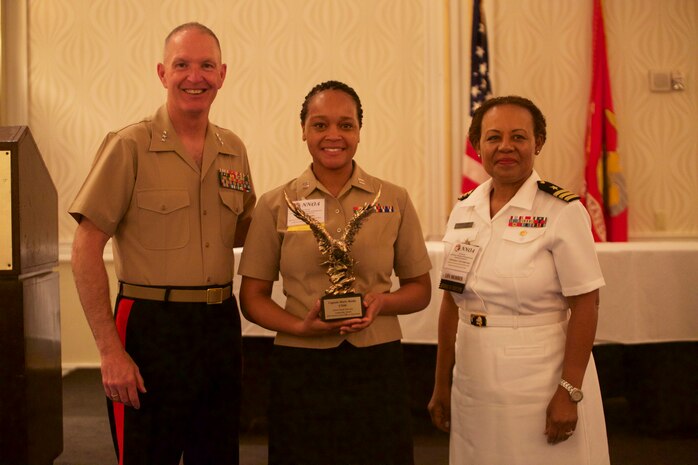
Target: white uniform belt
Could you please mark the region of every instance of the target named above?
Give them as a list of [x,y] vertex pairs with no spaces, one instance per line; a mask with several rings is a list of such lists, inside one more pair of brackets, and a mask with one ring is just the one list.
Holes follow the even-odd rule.
[[567,310],[531,315],[491,315],[480,313],[470,312],[460,309],[460,318],[471,325],[481,327],[513,327],[511,328],[524,327],[542,326],[565,321],[567,318]]
[[232,285],[199,289],[184,289],[160,287],[143,286],[124,283],[121,283],[120,294],[125,297],[148,300],[178,302],[219,304],[231,297],[232,293]]

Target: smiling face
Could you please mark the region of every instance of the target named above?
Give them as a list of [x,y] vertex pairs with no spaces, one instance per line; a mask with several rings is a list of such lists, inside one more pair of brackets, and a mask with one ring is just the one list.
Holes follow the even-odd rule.
[[308,111],[302,126],[303,132],[303,138],[313,159],[313,169],[317,176],[323,172],[351,172],[353,159],[360,139],[360,130],[356,103],[350,95],[340,90],[328,89],[315,94],[308,103]]
[[221,63],[221,54],[220,49],[214,37],[196,28],[189,28],[172,35],[165,46],[165,54],[163,63],[158,64],[157,71],[160,79],[168,94],[167,103],[170,114],[182,114],[192,116],[207,115],[211,105],[224,81],[226,73],[226,65]]
[[540,150],[543,142],[540,137],[536,138],[534,131],[533,117],[527,109],[518,105],[504,104],[490,108],[483,116],[480,140],[476,149],[481,156],[484,169],[492,177],[495,184],[520,186],[532,174],[535,153]]

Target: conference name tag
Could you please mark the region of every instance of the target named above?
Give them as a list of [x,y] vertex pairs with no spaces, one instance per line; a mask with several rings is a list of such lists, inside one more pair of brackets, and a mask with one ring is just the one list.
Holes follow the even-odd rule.
[[455,243],[452,247],[445,261],[441,274],[439,288],[448,291],[458,293],[463,293],[467,276],[471,270],[476,257],[480,250],[480,246],[464,243]]
[[[306,213],[311,216],[321,224],[325,223],[325,199],[306,199],[292,202]],[[287,216],[287,231],[309,231],[311,227],[298,218],[288,209]]]

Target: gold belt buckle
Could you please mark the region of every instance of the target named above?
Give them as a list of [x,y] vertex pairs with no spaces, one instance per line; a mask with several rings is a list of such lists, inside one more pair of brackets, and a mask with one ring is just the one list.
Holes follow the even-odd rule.
[[206,290],[207,294],[207,304],[210,305],[217,304],[221,304],[222,302],[223,288],[209,288]]
[[487,319],[485,315],[473,314],[471,314],[470,319],[470,324],[474,326],[483,327],[487,326]]

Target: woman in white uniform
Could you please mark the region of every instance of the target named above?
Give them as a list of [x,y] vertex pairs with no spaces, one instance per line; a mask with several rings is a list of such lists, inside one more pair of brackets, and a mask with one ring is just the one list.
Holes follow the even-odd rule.
[[604,285],[593,242],[588,214],[577,196],[541,179],[532,167],[546,140],[545,117],[529,99],[513,96],[489,99],[475,112],[468,136],[491,179],[462,197],[451,212],[444,240],[446,256],[440,287],[445,290],[440,311],[438,352],[434,391],[428,408],[436,427],[450,433],[450,464],[455,465],[575,464],[598,465],[610,463],[600,389],[591,351],[596,329],[598,310],[598,289]]

